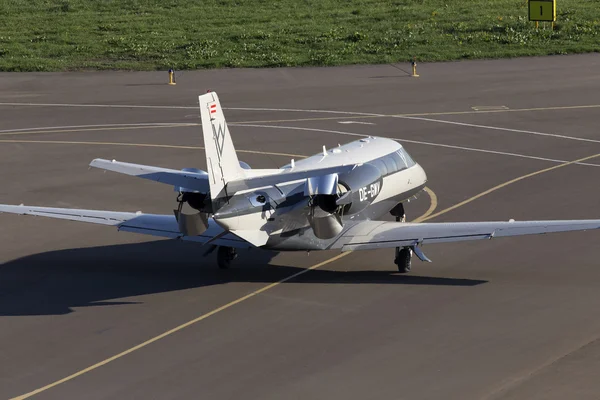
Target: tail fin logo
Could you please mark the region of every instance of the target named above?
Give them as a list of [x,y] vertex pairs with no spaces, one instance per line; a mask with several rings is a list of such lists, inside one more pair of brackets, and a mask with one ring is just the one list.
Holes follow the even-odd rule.
[[220,163],[224,148],[225,136],[226,128],[225,130],[224,125],[219,124],[217,129],[215,128],[215,124],[212,124],[213,136],[213,141],[214,141],[217,152],[218,157]]
[[[212,122],[213,139],[217,152],[218,157],[220,163],[224,149],[225,135],[226,131],[226,127],[223,120],[223,124],[219,123],[218,128],[215,128],[215,124],[216,123]],[[207,104],[211,121],[215,121],[216,117],[217,109],[217,103]]]

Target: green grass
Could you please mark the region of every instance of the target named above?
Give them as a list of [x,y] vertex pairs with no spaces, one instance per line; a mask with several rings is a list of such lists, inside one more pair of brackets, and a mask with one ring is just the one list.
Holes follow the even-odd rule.
[[386,1],[364,0],[196,0],[0,0],[0,71],[50,71],[80,69],[185,69],[231,67],[312,66],[369,63],[406,62],[414,56],[421,61],[508,57],[532,55],[565,54],[600,51],[600,0],[558,0],[558,18],[556,30],[545,29],[542,23],[537,31],[527,17],[527,2],[523,0],[403,0]]

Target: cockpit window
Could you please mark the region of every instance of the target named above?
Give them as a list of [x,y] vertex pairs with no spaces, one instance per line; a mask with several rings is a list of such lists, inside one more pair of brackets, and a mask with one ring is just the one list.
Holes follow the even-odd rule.
[[399,152],[394,152],[389,156],[393,158],[397,166],[397,170],[402,170],[407,168],[407,163],[405,159],[406,158],[401,157],[401,156]]
[[372,160],[371,164],[375,165],[380,171],[382,175],[386,175],[390,173],[393,173],[393,170],[388,171],[388,169],[382,159],[377,159],[373,161]]
[[369,163],[375,166],[379,169],[382,175],[388,175],[411,167],[415,165],[416,163],[408,153],[402,148],[397,151],[372,161]]
[[388,172],[389,173],[397,171],[403,168],[403,166],[399,165],[398,164],[394,158],[392,154],[383,158],[383,160],[387,168]]
[[409,154],[404,148],[402,148],[397,152],[405,162],[406,167],[409,168],[415,165],[416,163]]

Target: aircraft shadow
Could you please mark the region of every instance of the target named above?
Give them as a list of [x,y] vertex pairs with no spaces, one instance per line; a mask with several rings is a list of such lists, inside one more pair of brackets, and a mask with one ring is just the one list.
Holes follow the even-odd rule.
[[[72,249],[41,253],[14,260],[0,265],[0,316],[47,315],[57,315],[70,313],[74,307],[102,306],[136,303],[112,300],[148,294],[159,293],[236,282],[257,282],[272,283],[298,272],[303,268],[270,264],[271,260],[278,253],[259,250],[242,251],[231,269],[224,271],[217,268],[214,254],[203,258],[206,248],[193,243],[167,240],[143,243]],[[487,282],[480,280],[461,279],[408,275],[401,275],[394,271],[361,271],[343,272],[321,269],[312,271],[297,278],[295,282],[310,283],[434,285],[453,286],[474,286]]]

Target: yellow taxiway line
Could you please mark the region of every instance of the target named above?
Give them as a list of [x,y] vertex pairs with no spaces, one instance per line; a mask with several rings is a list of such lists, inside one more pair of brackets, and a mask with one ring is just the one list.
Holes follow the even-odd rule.
[[[15,397],[10,400],[23,400],[64,383],[107,364],[124,356],[149,345],[161,339],[206,319],[237,304],[252,298],[281,284],[296,278],[306,273],[336,261],[351,253],[352,252],[346,252],[305,269],[276,282],[270,284],[189,321],[135,346],[59,380],[20,396]],[[431,197],[431,205],[427,212],[415,220],[415,222],[422,222],[439,216],[463,206],[488,194],[522,180],[597,157],[600,157],[600,153],[590,156],[567,162],[518,177],[493,187],[464,201],[433,214],[434,209],[437,204],[437,197],[431,189],[425,190]]]
[[437,196],[434,191],[429,188],[430,187],[425,187],[424,190],[429,196],[430,198],[430,206],[426,212],[424,214],[412,221],[416,223],[421,222],[428,219],[430,215],[434,212],[438,205],[438,200]]
[[[57,386],[127,355],[181,330],[197,323],[231,307],[258,295],[279,285],[294,279],[306,273],[336,261],[350,254],[352,252],[345,252],[293,274],[276,282],[267,285],[244,296],[230,302],[204,314],[137,345],[108,358],[59,380],[25,394],[15,397],[9,400],[23,400]],[[426,187],[425,192],[430,196],[431,204],[427,211],[421,216],[412,222],[418,222],[425,218],[433,212],[437,206],[437,197],[432,189]]]

